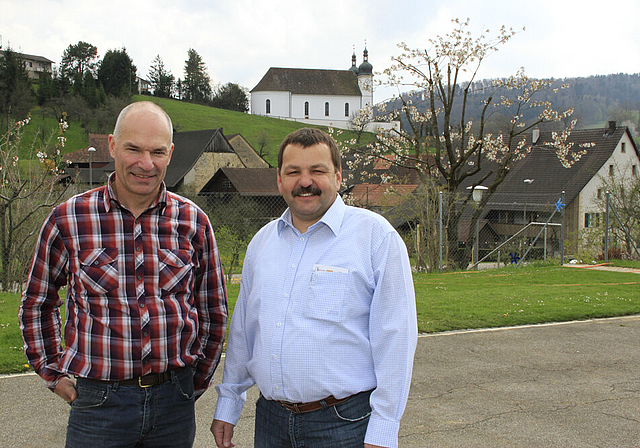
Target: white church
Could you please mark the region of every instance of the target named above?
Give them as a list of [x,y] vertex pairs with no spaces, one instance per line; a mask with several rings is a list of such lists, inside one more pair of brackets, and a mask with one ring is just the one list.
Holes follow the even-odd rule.
[[303,69],[295,68],[270,68],[261,80],[251,91],[251,113],[261,115],[318,125],[331,126],[348,130],[350,120],[366,105],[373,105],[373,67],[368,61],[368,51],[365,46],[363,54],[363,62],[357,67],[355,51],[352,57],[352,66],[347,70]]

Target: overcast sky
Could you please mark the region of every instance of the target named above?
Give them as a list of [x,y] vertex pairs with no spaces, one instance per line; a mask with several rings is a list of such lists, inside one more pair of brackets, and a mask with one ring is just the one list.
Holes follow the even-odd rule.
[[[183,78],[188,49],[193,48],[202,56],[213,83],[235,82],[251,90],[270,67],[349,69],[354,45],[360,65],[365,42],[374,71],[380,71],[389,65],[391,56],[399,54],[396,44],[403,41],[413,48],[426,48],[429,38],[451,31],[451,18],[471,18],[471,29],[489,28],[493,35],[502,24],[515,29],[527,28],[486,61],[479,78],[510,76],[523,65],[528,76],[554,78],[640,72],[640,0],[538,0],[534,2],[518,2],[511,0],[330,0],[315,1],[295,0],[109,0],[104,2],[65,0],[0,0],[0,33],[3,49],[10,45],[13,50],[46,57],[58,64],[64,51],[70,44],[85,41],[95,45],[101,58],[107,50],[125,47],[138,69],[138,75],[147,79],[150,65],[158,53],[175,78]],[[379,102],[389,96],[388,92],[376,91],[374,101]]]

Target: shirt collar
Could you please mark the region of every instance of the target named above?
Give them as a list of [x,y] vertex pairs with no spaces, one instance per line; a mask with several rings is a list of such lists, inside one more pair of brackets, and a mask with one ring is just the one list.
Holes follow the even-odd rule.
[[[112,172],[108,178],[107,187],[104,196],[105,205],[105,209],[108,213],[112,206],[112,200],[122,208],[126,208],[120,202],[115,194],[113,187],[113,183],[115,182],[116,172]],[[157,206],[159,206],[161,212],[166,205],[167,199],[167,192],[165,183],[162,181],[159,194],[155,201],[149,206],[147,210],[152,209]]]
[[[313,229],[321,225],[326,225],[336,236],[338,233],[346,210],[346,206],[343,201],[339,193],[331,206],[320,219],[320,220],[309,227],[308,231]],[[293,226],[290,208],[287,208],[278,221],[277,226],[279,236],[287,225],[296,231],[298,230]]]

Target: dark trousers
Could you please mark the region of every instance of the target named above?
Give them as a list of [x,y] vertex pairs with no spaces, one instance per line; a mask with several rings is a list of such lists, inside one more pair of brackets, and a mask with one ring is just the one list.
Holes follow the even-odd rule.
[[261,396],[256,404],[255,435],[254,447],[259,448],[362,448],[371,410],[369,403],[370,391],[355,395],[346,402],[337,405],[306,413],[298,414],[284,408],[279,403],[268,400]]
[[66,448],[129,447],[182,447],[187,448],[192,447],[195,436],[195,420],[193,370],[187,367],[176,373],[171,371],[171,379],[155,386],[144,388],[136,386],[124,386],[118,383],[103,383],[79,378],[76,385],[79,397],[72,403],[67,431]]

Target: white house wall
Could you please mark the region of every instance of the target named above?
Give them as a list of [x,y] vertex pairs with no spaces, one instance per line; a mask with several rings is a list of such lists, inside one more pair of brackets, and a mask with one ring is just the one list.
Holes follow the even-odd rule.
[[[357,96],[317,95],[302,95],[294,94],[290,95],[289,92],[254,92],[251,96],[251,114],[270,116],[276,118],[286,118],[301,119],[320,120],[324,123],[328,122],[349,121],[357,111],[361,109],[361,97]],[[304,104],[309,101],[309,116],[305,116],[305,109]],[[329,102],[329,116],[325,116],[325,103]],[[349,103],[349,116],[345,117],[345,103]],[[266,110],[266,101],[270,99],[270,114]]]
[[[292,109],[291,118],[307,118],[305,115],[305,102],[309,101],[309,119],[316,119],[332,121],[345,120],[349,120],[352,114],[361,108],[360,102],[361,98],[357,96],[304,95],[293,94],[291,98]],[[349,103],[349,117],[345,117],[345,103]],[[325,103],[329,102],[329,115],[325,116]]]
[[[579,207],[578,230],[583,231],[585,222],[585,213],[596,213],[601,211],[596,202],[598,190],[602,188],[603,179],[609,178],[609,170],[610,165],[614,165],[614,174],[616,179],[624,178],[627,179],[632,179],[632,166],[636,165],[636,173],[640,174],[640,162],[631,142],[628,133],[624,133],[611,156],[598,172],[587,184],[584,189],[580,192],[579,199]],[[622,143],[625,143],[626,151],[622,154]],[[603,190],[602,194],[606,194]]]
[[[267,91],[265,92],[255,92],[251,94],[251,113],[257,115],[262,115],[276,117],[290,117],[290,96],[289,92],[275,91],[271,92]],[[266,111],[266,99],[270,100],[271,109],[268,115]]]

